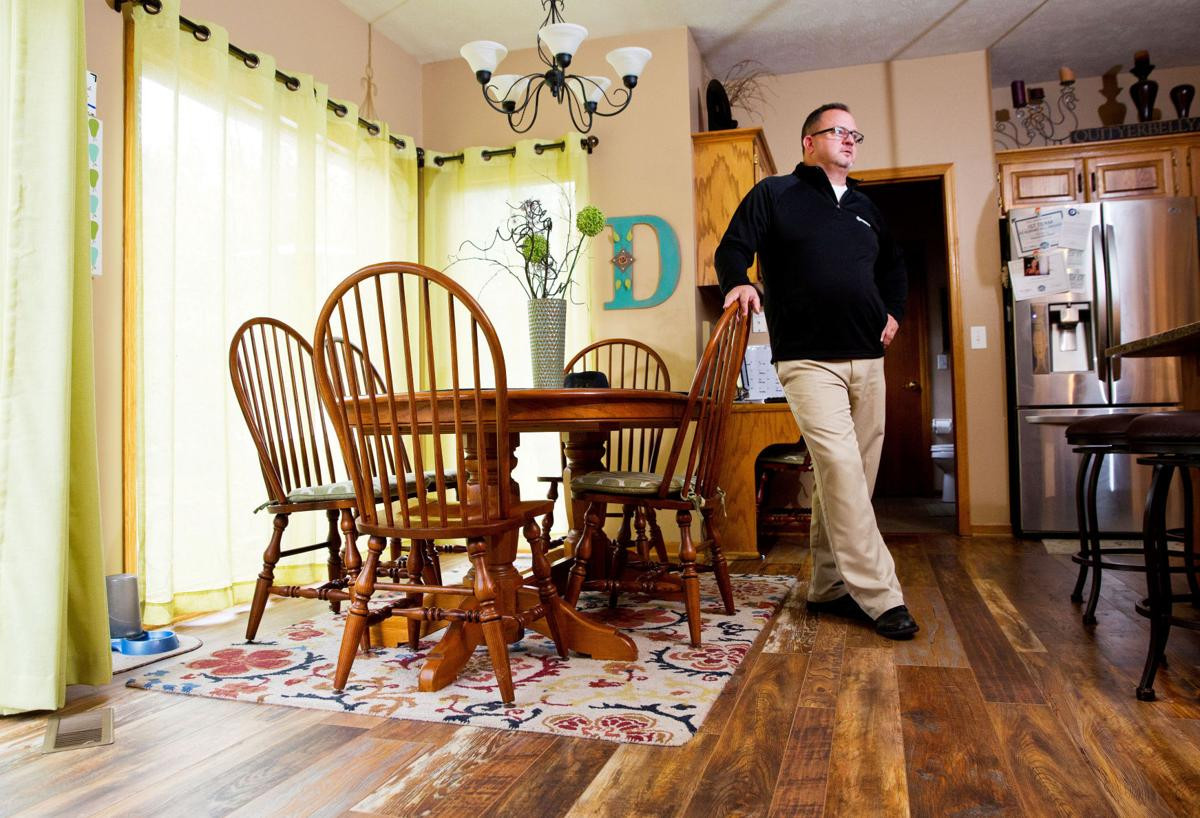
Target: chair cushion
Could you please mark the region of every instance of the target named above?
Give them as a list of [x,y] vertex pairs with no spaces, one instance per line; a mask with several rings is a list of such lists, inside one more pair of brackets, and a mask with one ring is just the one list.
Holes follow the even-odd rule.
[[[351,480],[343,480],[333,483],[298,488],[287,495],[286,502],[296,504],[351,500],[355,498],[354,488]],[[406,494],[410,496],[415,495],[417,484],[415,477],[410,475],[406,481]],[[445,474],[448,487],[456,486],[457,478],[454,470],[447,470]],[[428,471],[424,473],[427,489],[433,489],[436,476],[434,472]],[[378,481],[376,478],[376,499],[382,499]],[[395,491],[396,485],[393,481],[390,488]]]
[[1116,414],[1108,414],[1085,418],[1074,422],[1066,427],[1067,442],[1072,445],[1109,445],[1120,446],[1125,445],[1127,433],[1132,422],[1139,417],[1141,413],[1120,413]]
[[[571,488],[573,493],[593,492],[637,496],[647,496],[656,494],[659,490],[664,477],[655,473],[623,471],[598,471],[571,478]],[[683,487],[683,480],[679,477],[672,477],[669,487],[669,496],[678,496]]]
[[808,452],[805,450],[794,450],[783,452],[774,453],[764,452],[758,459],[760,463],[774,463],[798,467],[803,467],[810,464]]
[[1178,446],[1186,448],[1200,446],[1200,412],[1193,411],[1145,413],[1139,416],[1129,425],[1127,434],[1130,447],[1136,450],[1143,446],[1162,447]]

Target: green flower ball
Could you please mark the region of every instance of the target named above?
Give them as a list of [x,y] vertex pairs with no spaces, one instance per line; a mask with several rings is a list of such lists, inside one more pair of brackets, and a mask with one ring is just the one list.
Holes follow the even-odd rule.
[[606,217],[599,208],[589,205],[580,210],[576,218],[576,228],[586,237],[594,237],[602,231],[606,224]]
[[541,234],[532,234],[523,239],[520,248],[520,252],[523,258],[528,262],[534,264],[538,264],[542,262],[547,258],[549,249],[547,237]]

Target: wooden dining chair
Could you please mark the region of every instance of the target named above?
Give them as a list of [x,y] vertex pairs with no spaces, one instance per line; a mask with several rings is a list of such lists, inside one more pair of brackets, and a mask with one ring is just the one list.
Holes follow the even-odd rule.
[[[333,338],[332,343],[340,359],[345,360],[354,371],[356,384],[371,383],[374,388],[374,394],[381,394],[384,389],[384,381],[378,370],[366,360],[362,348],[341,338]],[[422,569],[427,575],[427,580],[439,585],[443,580],[440,561],[440,553],[461,553],[466,551],[466,545],[430,542],[425,544],[422,555]],[[406,561],[400,540],[393,538],[389,540],[389,560],[380,564],[377,570],[377,576],[397,581],[406,577]],[[397,474],[392,459],[392,445],[388,442],[383,446],[385,460],[384,469],[390,474]],[[402,460],[405,473],[413,474],[403,441],[399,441],[396,448]],[[457,490],[458,480],[456,471],[452,469],[446,471],[447,486]],[[425,474],[425,480],[432,480],[432,474]]]
[[[396,615],[409,619],[409,646],[416,649],[420,622],[448,621],[463,645],[486,642],[503,702],[515,698],[506,645],[527,625],[544,617],[561,656],[566,654],[558,623],[558,600],[537,519],[550,507],[547,501],[519,502],[511,475],[513,463],[504,357],[496,332],[481,308],[461,286],[440,272],[415,264],[392,262],[362,268],[335,287],[317,320],[315,376],[320,396],[332,419],[356,493],[359,531],[369,536],[364,565],[357,578],[335,673],[334,689],[344,690],[361,636],[370,625]],[[432,540],[465,539],[473,571],[471,585],[449,587],[424,581],[418,569]],[[519,609],[521,576],[511,567],[519,528],[531,547],[538,601],[527,609]],[[375,570],[390,537],[410,542],[408,582],[379,581]],[[347,351],[346,342],[359,347],[363,361],[379,370],[381,382],[363,376]],[[424,475],[411,499],[395,492],[412,474]],[[453,502],[449,492],[455,474],[472,476]],[[427,595],[462,600],[449,608],[425,604]],[[378,589],[403,595],[372,607],[372,597]],[[427,663],[421,677],[422,690],[435,688]]]
[[[234,334],[228,354],[232,388],[255,445],[269,500],[262,506],[274,515],[273,532],[263,556],[263,567],[257,579],[246,628],[247,641],[255,638],[269,595],[327,599],[336,613],[341,600],[350,598],[347,587],[361,565],[353,514],[355,492],[344,472],[337,443],[316,392],[311,345],[287,323],[262,316],[245,321]],[[328,548],[328,581],[317,588],[274,585],[274,570],[279,558]],[[282,541],[291,513],[324,511],[328,520],[327,540],[315,544],[283,550]]]
[[[701,624],[697,550],[691,534],[692,510],[698,510],[702,518],[703,544],[708,548],[726,614],[734,613],[732,587],[714,513],[722,508],[724,494],[716,482],[719,466],[718,455],[748,337],[748,321],[735,304],[722,313],[695,372],[683,418],[675,437],[662,475],[628,471],[607,471],[571,477],[571,489],[576,499],[589,502],[582,536],[578,542],[565,596],[567,604],[576,605],[582,589],[604,591],[613,596],[624,591],[676,597],[682,591],[688,618],[690,643],[695,647],[701,644]],[[640,560],[630,565],[626,548],[621,548],[607,578],[587,578],[593,536],[604,522],[600,510],[607,504],[636,504],[639,517],[643,509],[674,510],[680,530],[679,562],[676,566]]]
[[[600,372],[604,374],[611,389],[642,389],[670,391],[670,377],[664,360],[653,348],[643,342],[626,338],[605,339],[588,345],[573,356],[564,367],[564,379],[573,373]],[[605,468],[612,471],[652,472],[656,470],[664,430],[660,428],[629,428],[613,430],[606,441]],[[649,537],[645,537],[644,524],[639,531],[641,535],[634,541],[631,525],[636,519],[636,504],[623,503],[619,512],[606,512],[605,517],[622,519],[610,561],[617,560],[616,541],[623,543],[622,548],[633,543],[642,559],[648,559],[648,543],[653,546],[660,561],[666,562],[668,558],[665,543],[653,509],[648,509],[644,522],[649,524]],[[562,475],[561,470],[558,476],[539,477],[540,481],[549,483],[548,499],[557,501]],[[548,538],[553,521],[552,512],[542,522]],[[560,540],[551,543],[551,547],[561,544]],[[565,455],[561,464],[565,470]]]
[[[354,521],[354,490],[342,461],[337,441],[316,391],[311,346],[292,326],[271,317],[250,318],[236,331],[230,345],[229,363],[233,389],[258,453],[269,500],[261,506],[274,515],[273,534],[264,555],[248,617],[247,640],[254,640],[269,595],[329,599],[332,611],[337,612],[362,564]],[[322,549],[329,549],[328,582],[317,588],[274,585],[274,568],[280,558]],[[325,542],[282,551],[283,536],[292,513],[325,511],[329,525]],[[391,558],[377,566],[378,575],[397,581],[407,577],[407,566],[398,542],[393,543]],[[421,566],[430,580],[440,582],[440,565],[436,551],[429,554]],[[358,365],[361,377],[367,374],[359,352],[347,344],[346,355]],[[442,546],[441,550],[453,550],[455,546]],[[406,487],[411,495],[415,484]]]

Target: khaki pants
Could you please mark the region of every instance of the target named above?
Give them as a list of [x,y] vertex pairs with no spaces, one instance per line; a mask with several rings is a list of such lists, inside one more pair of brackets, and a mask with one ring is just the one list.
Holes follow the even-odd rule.
[[871,503],[883,440],[885,413],[885,388],[883,358],[875,359],[827,361],[795,360],[778,362],[776,367],[791,409],[813,460],[815,478],[810,536],[812,578],[807,594],[810,601],[828,601],[848,593],[873,619],[904,602],[893,561],[879,531]]

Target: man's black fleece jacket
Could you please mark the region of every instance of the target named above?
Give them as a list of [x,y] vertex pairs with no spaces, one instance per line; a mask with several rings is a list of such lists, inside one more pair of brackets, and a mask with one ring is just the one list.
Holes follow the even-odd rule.
[[803,359],[828,360],[878,358],[885,353],[880,338],[888,314],[901,321],[908,287],[903,260],[875,205],[857,187],[858,181],[851,179],[839,203],[822,167],[799,164],[791,175],[769,177],[757,183],[740,203],[715,254],[715,265],[722,292],[749,281],[746,272],[758,252],[764,292],[763,301],[775,361]]

